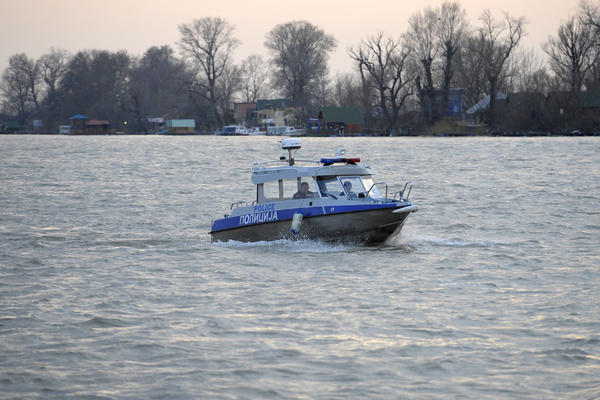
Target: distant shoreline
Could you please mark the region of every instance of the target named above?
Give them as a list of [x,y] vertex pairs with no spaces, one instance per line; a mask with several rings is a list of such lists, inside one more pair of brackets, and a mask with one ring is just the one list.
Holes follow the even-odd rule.
[[[506,133],[508,132],[483,134],[479,133],[462,133],[428,134],[398,134],[394,135],[368,134],[347,134],[341,135],[325,134],[302,135],[298,137],[405,137],[499,137],[589,137],[600,136],[600,132],[587,133],[576,131],[574,132],[557,133],[541,132],[516,132]],[[86,134],[82,135],[74,134],[67,135],[63,134],[47,132],[0,132],[1,135],[39,136],[38,135],[48,136],[48,135],[76,137],[89,136],[219,136],[213,133],[185,133],[177,134],[133,133],[101,134]],[[228,135],[228,136],[251,137],[261,137],[265,136],[276,137],[282,137],[284,136],[266,135]]]

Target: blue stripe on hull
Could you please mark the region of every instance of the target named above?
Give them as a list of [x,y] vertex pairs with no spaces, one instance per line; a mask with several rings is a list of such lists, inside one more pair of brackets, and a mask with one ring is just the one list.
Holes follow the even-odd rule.
[[332,215],[355,212],[394,208],[398,207],[398,203],[387,203],[383,204],[340,205],[308,207],[310,208],[273,210],[247,214],[238,216],[225,218],[214,221],[210,234],[215,233],[220,231],[239,228],[261,224],[287,221],[291,221],[294,213],[301,212],[305,218],[327,215]]
[[368,208],[361,210],[352,207],[352,211],[341,212],[333,214],[320,215],[304,218],[299,234],[291,234],[291,220],[274,221],[269,223],[261,223],[216,231],[211,232],[213,241],[223,241],[234,240],[248,242],[270,240],[300,238],[369,243],[380,243],[401,229],[405,220],[410,213],[403,213],[397,214],[392,212],[395,208],[388,207]]

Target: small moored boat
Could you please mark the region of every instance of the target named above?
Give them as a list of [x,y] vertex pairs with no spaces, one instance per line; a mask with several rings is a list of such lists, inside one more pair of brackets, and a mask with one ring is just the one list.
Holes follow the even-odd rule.
[[359,165],[360,158],[347,158],[344,151],[338,151],[338,156],[333,158],[322,158],[318,161],[294,159],[295,152],[302,147],[299,137],[282,140],[282,149],[288,153],[278,160],[255,163],[252,168],[252,181],[256,186],[256,198],[250,202],[243,201],[231,204],[231,213],[213,222],[210,234],[213,241],[227,241],[232,240],[248,242],[295,238],[358,242],[369,244],[381,243],[399,233],[408,215],[417,210],[417,206],[408,200],[412,185],[407,181],[401,191],[391,193],[386,183],[373,181],[373,169]]
[[249,132],[247,128],[243,126],[239,125],[229,125],[221,127],[221,130],[217,131],[216,134],[218,136],[248,136]]

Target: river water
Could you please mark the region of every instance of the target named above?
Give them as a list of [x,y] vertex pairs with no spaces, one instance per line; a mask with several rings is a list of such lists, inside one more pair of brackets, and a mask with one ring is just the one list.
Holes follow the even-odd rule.
[[248,175],[251,162],[278,158],[280,151],[276,137],[178,137],[132,136],[114,137],[0,136],[0,399],[563,399],[600,399],[600,138],[305,138],[297,157],[316,158],[333,155],[340,146],[375,169],[377,180],[400,185],[409,180],[415,184],[410,197],[421,209],[410,216],[398,241],[384,247],[370,247],[302,241],[284,241],[249,244],[209,242],[210,221],[227,212],[232,201],[251,199],[256,194]]

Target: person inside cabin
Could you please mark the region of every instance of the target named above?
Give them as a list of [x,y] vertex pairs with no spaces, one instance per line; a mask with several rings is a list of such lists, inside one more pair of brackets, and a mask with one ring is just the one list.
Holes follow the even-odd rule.
[[[349,199],[357,198],[357,197],[356,193],[352,192],[352,183],[349,181],[345,181],[343,185],[347,195]],[[340,193],[340,195],[344,195],[344,193]]]
[[309,198],[313,197],[313,193],[309,190],[309,184],[306,182],[302,182],[300,186],[300,190],[292,196],[295,199]]

